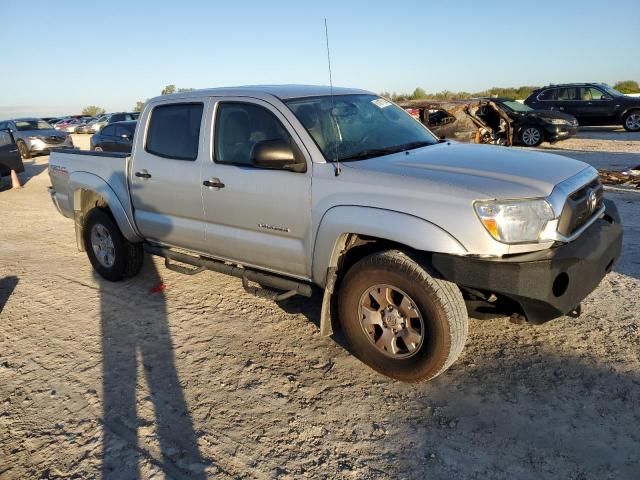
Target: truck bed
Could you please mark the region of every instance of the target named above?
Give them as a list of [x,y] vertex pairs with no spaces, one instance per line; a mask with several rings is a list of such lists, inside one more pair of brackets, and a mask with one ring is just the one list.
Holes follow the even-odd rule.
[[129,216],[132,212],[131,202],[129,194],[127,177],[130,163],[130,154],[110,152],[96,152],[79,150],[55,149],[50,153],[49,168],[56,205],[62,214],[67,217],[73,218],[74,212],[74,202],[73,195],[75,190],[74,181],[91,176],[93,181],[111,189]]

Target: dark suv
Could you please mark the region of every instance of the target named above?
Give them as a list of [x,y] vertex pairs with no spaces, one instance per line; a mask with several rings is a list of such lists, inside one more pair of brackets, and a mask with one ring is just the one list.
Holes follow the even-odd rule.
[[605,84],[591,83],[582,83],[578,84],[572,84],[552,85],[536,90],[525,100],[525,104],[535,109],[558,110],[568,113],[576,117],[581,126],[608,125],[622,125],[626,130],[634,132],[640,131],[640,98],[625,95]]

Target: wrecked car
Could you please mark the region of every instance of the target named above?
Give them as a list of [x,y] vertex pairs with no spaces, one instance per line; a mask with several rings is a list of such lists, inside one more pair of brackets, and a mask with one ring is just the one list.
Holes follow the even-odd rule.
[[444,101],[414,100],[398,104],[420,121],[439,137],[468,142],[510,146],[516,144],[535,147],[544,141],[553,142],[566,139],[577,133],[578,121],[572,116],[563,112],[543,110],[535,110],[517,101],[503,98],[480,98],[461,101]]

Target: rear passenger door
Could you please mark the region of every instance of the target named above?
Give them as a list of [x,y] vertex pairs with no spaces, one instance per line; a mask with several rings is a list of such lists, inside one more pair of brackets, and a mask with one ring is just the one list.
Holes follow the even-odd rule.
[[[208,252],[213,255],[248,265],[306,278],[310,276],[307,254],[311,240],[310,218],[311,202],[311,162],[299,138],[285,116],[271,104],[257,99],[237,98],[215,103],[212,157],[202,165],[202,194],[206,223],[205,227]],[[252,165],[252,150],[258,143],[271,140],[283,140],[293,146],[294,152],[307,162],[306,172],[257,168]]]
[[157,105],[145,112],[138,128],[147,128],[137,135],[130,175],[131,192],[136,224],[145,238],[168,245],[200,250],[204,248],[203,208],[201,194],[200,163],[209,150],[204,148],[204,132],[203,123],[204,101],[179,101]]

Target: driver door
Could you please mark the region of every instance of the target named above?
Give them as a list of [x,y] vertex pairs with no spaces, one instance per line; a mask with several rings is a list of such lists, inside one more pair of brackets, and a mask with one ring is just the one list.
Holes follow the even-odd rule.
[[20,154],[17,146],[12,135],[8,129],[2,129],[0,132],[0,177],[5,176],[10,174],[11,170],[15,170],[18,173],[23,173],[24,168]]
[[211,160],[204,163],[202,169],[201,184],[205,221],[205,237],[208,252],[212,255],[243,264],[306,278],[310,278],[310,265],[307,254],[310,250],[311,238],[311,162],[306,153],[302,153],[307,163],[306,172],[257,168],[252,165],[252,149],[259,142],[270,140],[284,140],[296,145],[302,144],[285,117],[272,104],[256,99],[239,98],[216,102],[214,113],[214,135]]

